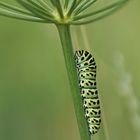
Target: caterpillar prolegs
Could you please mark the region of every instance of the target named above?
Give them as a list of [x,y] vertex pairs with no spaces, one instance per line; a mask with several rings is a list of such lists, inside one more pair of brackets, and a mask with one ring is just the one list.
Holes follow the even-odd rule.
[[101,118],[101,114],[100,103],[98,95],[98,92],[96,84],[96,64],[95,60],[92,55],[88,52],[83,50],[79,50],[75,52],[75,58],[78,75],[79,85],[81,96],[83,101],[83,105],[85,112],[85,117],[87,121],[88,126],[90,134],[94,134],[97,133],[98,129],[100,128]]

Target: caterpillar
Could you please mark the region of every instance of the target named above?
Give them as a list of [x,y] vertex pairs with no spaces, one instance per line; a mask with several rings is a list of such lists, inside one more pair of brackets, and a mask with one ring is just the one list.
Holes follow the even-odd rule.
[[97,133],[99,128],[100,128],[101,118],[100,100],[99,100],[97,87],[96,82],[96,64],[95,60],[92,55],[87,51],[83,50],[79,50],[75,52],[75,56],[74,54],[76,64],[78,77],[80,92],[83,103],[83,105],[85,113],[85,117],[88,125],[89,132],[91,135]]

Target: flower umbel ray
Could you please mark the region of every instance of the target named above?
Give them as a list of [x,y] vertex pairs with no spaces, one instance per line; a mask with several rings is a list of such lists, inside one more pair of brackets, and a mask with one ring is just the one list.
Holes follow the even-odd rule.
[[[97,21],[109,15],[124,5],[128,0],[117,0],[114,2],[109,2],[107,5],[95,10],[88,12],[89,7],[94,6],[96,6],[96,3],[101,1],[102,2],[101,0],[16,0],[16,1],[19,5],[18,7],[4,2],[0,1],[0,15],[1,15],[13,18],[25,20],[30,21],[48,23],[61,24],[78,25],[85,24]],[[89,9],[93,9],[95,8],[91,8]]]

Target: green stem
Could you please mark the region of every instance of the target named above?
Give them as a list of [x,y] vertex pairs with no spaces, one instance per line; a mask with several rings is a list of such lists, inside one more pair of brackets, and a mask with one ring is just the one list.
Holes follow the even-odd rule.
[[68,75],[71,91],[74,105],[75,111],[76,116],[79,129],[81,140],[91,140],[90,133],[89,135],[88,128],[84,113],[84,110],[81,97],[80,94],[80,90],[78,85],[78,81],[76,67],[74,59],[72,44],[71,36],[70,31],[69,25],[57,25],[58,30],[59,32],[60,38],[62,45],[64,56],[65,61]]

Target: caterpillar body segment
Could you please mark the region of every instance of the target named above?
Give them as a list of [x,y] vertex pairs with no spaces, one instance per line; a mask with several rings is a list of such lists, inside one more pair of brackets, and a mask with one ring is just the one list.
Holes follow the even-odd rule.
[[87,51],[83,50],[79,50],[75,52],[75,59],[77,70],[79,85],[81,97],[83,101],[83,105],[85,112],[85,118],[86,118],[89,130],[89,131],[91,135],[97,133],[99,128],[100,128],[101,120],[101,116],[100,101],[98,95],[97,85],[96,80],[96,68],[97,68],[95,60],[93,56]]

